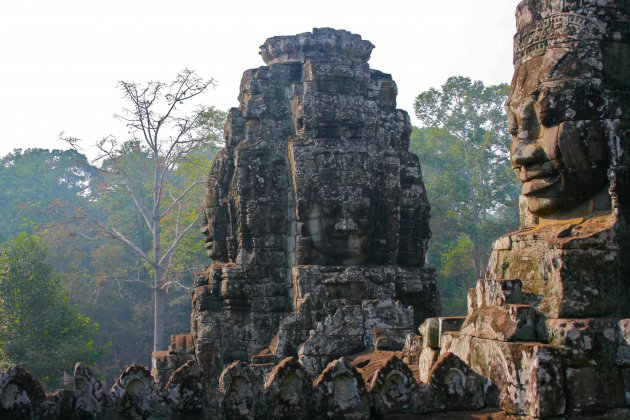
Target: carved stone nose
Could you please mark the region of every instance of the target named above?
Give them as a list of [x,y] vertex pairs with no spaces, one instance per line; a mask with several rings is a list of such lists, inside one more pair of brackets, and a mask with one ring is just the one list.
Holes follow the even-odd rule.
[[358,230],[358,225],[354,222],[352,218],[347,218],[349,219],[340,219],[335,225],[335,230],[340,231],[354,231]]
[[516,140],[526,142],[537,138],[540,132],[540,122],[535,107],[536,101],[532,98],[527,98],[516,111],[517,118],[519,122],[519,129]]
[[541,161],[544,157],[544,151],[538,144],[525,142],[519,142],[515,145],[513,145],[512,152],[511,160],[514,167],[518,167],[529,164],[534,163]]

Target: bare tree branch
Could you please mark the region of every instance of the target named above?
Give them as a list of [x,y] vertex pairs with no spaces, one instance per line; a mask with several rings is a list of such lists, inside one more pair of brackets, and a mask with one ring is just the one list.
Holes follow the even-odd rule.
[[167,251],[166,251],[158,263],[161,264],[165,261],[168,261],[168,259],[177,246],[181,239],[192,227],[196,225],[199,219],[199,215],[197,215],[193,221],[183,230],[175,237]]
[[174,207],[180,203],[183,198],[196,186],[200,184],[202,182],[199,180],[197,180],[192,183],[178,196],[172,199],[172,201],[170,205],[164,210],[160,216],[160,218],[162,218],[166,216]]
[[154,268],[158,265],[154,259],[152,258],[136,245],[132,242],[124,235],[116,230],[113,226],[108,229],[101,223],[95,220],[94,222],[102,232],[108,234],[111,238],[115,239],[126,246],[131,250],[137,255],[148,263]]
[[[120,143],[114,136],[105,137],[96,144],[98,155],[94,162],[101,162],[101,171],[111,174],[113,186],[106,186],[106,193],[116,194],[122,192],[128,195],[151,235],[152,249],[147,251],[147,244],[133,243],[132,236],[125,233],[112,223],[108,225],[96,220],[85,220],[100,234],[118,241],[140,259],[150,265],[153,272],[152,287],[155,293],[154,350],[162,350],[162,321],[159,317],[164,305],[164,293],[171,287],[186,287],[177,279],[178,273],[173,270],[172,256],[184,236],[198,222],[198,215],[182,229],[183,202],[200,182],[196,180],[177,189],[178,193],[166,192],[169,178],[186,157],[207,140],[200,129],[205,125],[218,122],[216,117],[209,119],[203,115],[208,110],[200,107],[189,115],[183,116],[179,106],[200,95],[215,84],[214,79],[204,80],[186,68],[170,83],[152,81],[142,84],[120,81],[118,86],[128,103],[115,118],[124,123],[133,141]],[[133,169],[128,169],[129,162],[126,157],[130,150],[140,152],[147,166],[152,166],[149,185],[142,185],[133,176]],[[161,237],[166,227],[166,217],[177,208],[177,213],[167,239]],[[80,140],[66,136],[65,141],[76,150]],[[119,283],[148,283],[139,279],[115,279]],[[85,232],[79,232],[84,237],[90,236]],[[98,292],[94,298],[98,300]]]

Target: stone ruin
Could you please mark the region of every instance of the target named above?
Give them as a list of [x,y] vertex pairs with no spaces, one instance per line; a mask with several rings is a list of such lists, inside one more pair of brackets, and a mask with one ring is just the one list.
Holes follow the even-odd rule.
[[494,404],[506,412],[534,417],[550,417],[600,415],[604,418],[630,418],[630,298],[629,173],[628,144],[630,137],[630,4],[624,0],[525,0],[517,7],[517,33],[514,39],[514,74],[506,107],[512,137],[511,162],[522,187],[520,199],[521,230],[501,236],[494,243],[485,276],[468,295],[468,313],[458,328],[451,328],[456,319],[440,318],[426,320],[421,329],[424,339],[419,365],[422,378],[441,354],[454,354],[476,373],[492,381]]
[[76,365],[73,390],[47,394],[29,373],[15,366],[0,374],[0,418],[165,418],[188,419],[225,418],[407,418],[447,411],[447,418],[577,417],[600,418],[630,418],[630,310],[629,159],[626,155],[630,133],[630,8],[627,0],[523,0],[516,9],[517,33],[514,39],[514,75],[506,108],[512,134],[511,161],[521,185],[521,229],[495,241],[485,277],[469,292],[467,316],[441,317],[434,272],[425,266],[429,211],[418,159],[407,151],[411,126],[407,113],[396,109],[396,85],[389,75],[370,69],[367,63],[373,46],[357,35],[334,29],[314,29],[312,33],[270,38],[260,49],[266,66],[244,72],[237,108],[230,110],[226,130],[226,147],[218,153],[209,176],[203,229],[207,252],[214,262],[195,281],[190,334],[173,336],[168,351],[154,353],[152,371],[132,364],[108,393],[87,367]]
[[315,28],[314,33],[270,38],[260,49],[266,66],[244,72],[241,84],[238,108],[231,108],[226,126],[226,147],[217,155],[208,183],[205,210],[206,247],[214,262],[198,280],[193,295],[192,333],[196,357],[207,378],[216,377],[225,364],[236,360],[279,361],[288,356],[297,357],[310,374],[315,375],[338,357],[374,348],[402,350],[404,339],[424,318],[437,315],[440,309],[434,271],[423,266],[429,237],[429,209],[417,156],[408,152],[411,123],[406,112],[396,109],[396,86],[390,75],[370,69],[367,62],[374,45],[349,32]]

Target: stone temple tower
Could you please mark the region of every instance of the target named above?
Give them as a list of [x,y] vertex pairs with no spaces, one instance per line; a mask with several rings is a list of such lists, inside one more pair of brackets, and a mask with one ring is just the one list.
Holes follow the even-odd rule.
[[406,333],[415,330],[422,320],[439,312],[439,300],[433,270],[423,267],[429,235],[429,209],[417,156],[408,152],[411,125],[407,113],[396,108],[397,87],[390,75],[369,68],[368,61],[374,45],[346,31],[325,28],[298,35],[269,38],[261,47],[261,55],[267,66],[245,71],[241,82],[238,108],[231,108],[226,126],[226,147],[217,154],[209,179],[205,207],[206,247],[213,263],[197,283],[193,297],[192,329],[197,360],[210,378],[229,360],[248,360],[262,351],[270,357],[297,356],[313,372],[320,370],[332,359],[368,348],[402,348]]

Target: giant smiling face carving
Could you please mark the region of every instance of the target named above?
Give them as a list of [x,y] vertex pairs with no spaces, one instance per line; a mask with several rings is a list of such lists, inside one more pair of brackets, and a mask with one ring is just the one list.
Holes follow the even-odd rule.
[[569,209],[588,199],[607,186],[607,140],[609,136],[609,129],[602,117],[597,115],[596,103],[599,90],[596,82],[588,77],[588,66],[584,65],[577,51],[560,48],[550,49],[543,55],[516,66],[509,98],[506,105],[512,137],[511,152],[511,161],[516,174],[522,185],[522,192],[530,212],[537,215],[546,215]]

